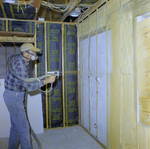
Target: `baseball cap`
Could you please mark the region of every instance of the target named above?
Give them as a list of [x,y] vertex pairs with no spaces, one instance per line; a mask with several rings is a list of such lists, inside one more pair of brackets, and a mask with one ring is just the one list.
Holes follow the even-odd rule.
[[25,43],[21,45],[21,52],[29,50],[32,51],[36,52],[40,52],[41,50],[41,49],[34,47],[33,44],[29,43]]

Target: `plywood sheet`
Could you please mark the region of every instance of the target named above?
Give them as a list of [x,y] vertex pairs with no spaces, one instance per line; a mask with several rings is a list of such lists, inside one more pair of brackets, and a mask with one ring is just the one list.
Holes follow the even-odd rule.
[[138,33],[137,31],[138,37],[137,43],[138,53],[137,58],[138,62],[138,66],[139,66],[137,70],[138,74],[138,84],[139,102],[139,118],[140,122],[146,125],[150,126],[150,107],[148,106],[150,101],[150,93],[149,95],[150,89],[150,59],[149,61],[150,55],[150,42],[149,44],[150,38],[150,28],[148,24],[150,20],[149,18],[138,23],[137,27],[138,29]]

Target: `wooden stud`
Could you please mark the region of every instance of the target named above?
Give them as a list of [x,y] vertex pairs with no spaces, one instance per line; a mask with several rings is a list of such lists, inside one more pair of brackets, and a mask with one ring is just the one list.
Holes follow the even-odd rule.
[[[134,78],[133,82],[134,86],[133,87],[134,91],[133,89],[134,93],[133,96],[134,102],[133,100],[134,103],[133,104],[135,111],[138,111],[137,110],[137,79],[138,81],[137,76],[137,49],[136,44],[137,46],[137,39],[136,41],[137,37],[137,33],[136,35],[137,27],[137,18],[135,17],[133,17],[133,62],[134,60],[133,65],[134,69],[133,74]],[[136,119],[134,120],[137,120],[137,114],[138,113],[134,112],[134,116],[132,116]],[[136,124],[134,129],[137,129],[137,125]]]
[[91,13],[92,12],[94,11],[100,6],[107,1],[105,0],[100,0],[96,3],[90,8],[82,15],[77,19],[76,18],[76,22],[81,22],[84,18],[88,17]]
[[[90,64],[90,17],[88,17],[88,38],[89,42],[88,47],[88,70],[89,72],[88,71],[89,76],[90,78],[91,77]],[[89,130],[91,130],[91,112],[90,107],[91,109],[90,104],[91,106],[90,101],[90,86],[91,88],[90,82],[91,82],[89,77],[89,99],[88,98],[89,102]]]
[[[83,126],[84,124],[84,67],[83,66],[84,62],[83,55],[84,55],[83,48],[83,27],[82,27],[81,27],[82,41],[82,56],[81,54],[82,62],[82,69],[81,67],[82,71],[82,98],[81,98],[83,106],[82,104],[83,111],[82,109],[83,119]],[[83,21],[82,19],[82,24],[81,25],[83,26]]]
[[[107,52],[106,50],[107,56],[107,65],[106,63],[107,67],[107,146],[111,145],[110,144],[110,118],[109,120],[110,114],[110,103],[109,90],[109,86],[108,79],[109,81],[108,76],[109,78],[108,73],[108,22],[106,18],[107,23],[106,21],[106,39],[107,37],[106,42],[106,48]],[[106,13],[107,11],[107,2],[106,4]]]
[[[46,22],[44,23],[44,27],[45,41],[45,72],[47,72],[47,48],[46,35]],[[46,128],[48,129],[49,128],[48,123],[48,114],[49,116],[48,111],[48,96],[47,92],[46,92]],[[48,85],[46,83],[46,91],[47,91]]]
[[80,47],[79,34],[79,26],[77,26],[77,33],[78,47],[77,49],[78,53],[77,51],[78,55],[78,78],[77,76],[78,80],[78,84],[77,82],[78,86],[78,121],[80,125],[81,123],[81,61],[80,63],[81,57]]
[[68,3],[68,0],[66,0],[66,7]]
[[[96,11],[96,75],[98,78],[98,35],[97,22],[98,22],[97,19],[98,19],[97,16],[98,8]],[[99,115],[98,114],[98,102],[99,102],[98,98],[99,88],[98,90],[99,86],[99,82],[97,80],[96,87],[96,99],[97,97],[96,102],[96,126],[98,126],[98,121],[99,123],[98,118]],[[96,136],[98,139],[99,133],[98,128],[100,127],[96,127]]]
[[7,18],[4,8],[3,3],[3,1],[1,0],[0,2],[0,6],[1,6],[4,17],[5,18]]
[[[35,48],[37,46],[36,41],[36,37],[37,33],[36,28],[37,23],[35,21],[35,31],[34,42]],[[37,61],[35,59],[35,78],[37,78]]]
[[63,127],[65,127],[65,90],[64,87],[65,89],[64,78],[64,24],[62,24],[62,86],[63,100]]
[[8,20],[6,20],[6,31],[8,31]]

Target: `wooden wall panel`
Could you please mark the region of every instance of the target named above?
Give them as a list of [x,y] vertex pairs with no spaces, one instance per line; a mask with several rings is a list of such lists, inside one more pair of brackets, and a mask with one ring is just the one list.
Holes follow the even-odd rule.
[[138,49],[138,65],[139,63],[138,72],[138,82],[139,100],[139,118],[140,122],[141,122],[146,125],[150,126],[150,95],[149,97],[150,89],[150,41],[150,27],[147,27],[150,21],[150,18],[147,19],[143,21],[139,22],[137,27],[138,29]]
[[[110,92],[108,101],[108,109],[109,113],[108,120],[109,124],[107,129],[108,131],[108,144],[109,148],[114,149],[150,149],[150,140],[149,126],[139,124],[137,120],[138,114],[137,109],[138,105],[137,100],[137,86],[138,90],[139,98],[143,100],[140,102],[139,109],[142,111],[140,115],[142,122],[148,122],[144,124],[150,125],[150,115],[149,117],[150,109],[150,69],[150,18],[138,23],[138,28],[136,28],[137,23],[135,21],[137,16],[145,13],[150,12],[150,2],[147,0],[108,0],[105,5],[104,5],[97,10],[97,28],[106,27],[106,32],[111,31],[111,43],[107,43],[107,48],[111,47],[112,51],[112,61],[108,61],[108,66],[112,66],[112,71],[110,75]],[[88,32],[94,31],[95,25],[91,23],[96,21],[94,12],[89,19],[90,25],[88,31],[88,17],[82,23],[85,36]]]

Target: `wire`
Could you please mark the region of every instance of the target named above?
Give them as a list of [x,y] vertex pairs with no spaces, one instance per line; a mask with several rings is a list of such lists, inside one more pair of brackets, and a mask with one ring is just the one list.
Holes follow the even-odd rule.
[[53,10],[57,12],[61,12],[59,13],[64,12],[66,12],[72,3],[68,3],[67,6],[61,5],[63,4],[54,4],[44,1],[42,1],[42,5],[48,7]]
[[38,90],[44,93],[48,93],[52,91],[52,87],[53,83],[51,83],[51,89],[47,91],[42,91],[44,90],[38,89]]

